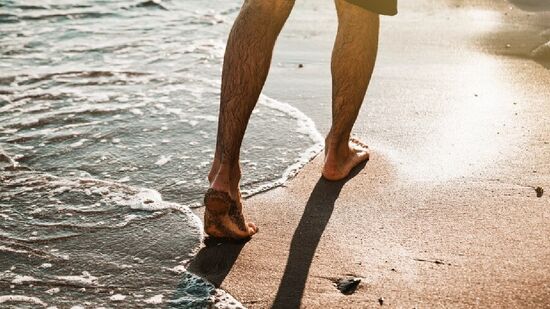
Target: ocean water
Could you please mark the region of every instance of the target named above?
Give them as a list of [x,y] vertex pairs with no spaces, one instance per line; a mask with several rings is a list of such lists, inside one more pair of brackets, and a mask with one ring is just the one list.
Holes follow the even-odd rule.
[[[540,15],[541,19],[546,21],[541,25],[546,27],[550,26],[549,19],[550,21],[550,1],[546,0],[507,0],[512,4],[520,9],[531,13],[535,15]],[[538,35],[547,41],[534,49],[533,49],[530,55],[532,58],[542,62],[548,67],[550,67],[550,28],[547,28]]]
[[526,11],[539,12],[546,11],[550,11],[550,2],[546,0],[510,0],[508,1],[515,5],[521,9]]
[[[205,1],[107,1],[101,0],[0,1],[0,306],[32,307],[38,305],[59,306],[155,307],[160,304],[169,307],[241,306],[231,296],[186,271],[185,266],[198,250],[202,240],[201,223],[189,208],[201,206],[201,197],[208,185],[206,178],[214,152],[224,42],[241,1],[227,0]],[[243,194],[250,195],[280,184],[290,177],[321,148],[322,139],[309,118],[288,104],[262,95],[252,117],[242,148]]]

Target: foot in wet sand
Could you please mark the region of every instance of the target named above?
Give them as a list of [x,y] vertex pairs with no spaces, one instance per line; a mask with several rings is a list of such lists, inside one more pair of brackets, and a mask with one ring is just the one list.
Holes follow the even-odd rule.
[[350,138],[347,147],[339,149],[336,147],[328,147],[325,151],[325,160],[322,172],[323,177],[328,180],[335,181],[341,180],[348,176],[352,169],[359,164],[369,159],[369,155],[368,146],[362,142],[354,138]]
[[244,239],[249,237],[258,232],[258,228],[251,222],[246,222],[242,213],[242,205],[240,197],[236,200],[232,199],[228,193],[209,188],[205,195],[204,202],[206,209],[204,215],[204,229],[207,234],[214,237],[237,239]]

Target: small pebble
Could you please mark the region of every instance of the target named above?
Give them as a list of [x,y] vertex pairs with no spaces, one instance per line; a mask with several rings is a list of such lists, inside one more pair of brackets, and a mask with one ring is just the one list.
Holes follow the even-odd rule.
[[542,187],[539,186],[535,188],[536,194],[537,197],[539,198],[543,196],[544,190]]
[[340,279],[338,280],[336,285],[339,291],[340,290],[343,294],[348,295],[353,294],[356,290],[358,286],[361,281],[361,279],[357,278],[350,278],[346,279]]

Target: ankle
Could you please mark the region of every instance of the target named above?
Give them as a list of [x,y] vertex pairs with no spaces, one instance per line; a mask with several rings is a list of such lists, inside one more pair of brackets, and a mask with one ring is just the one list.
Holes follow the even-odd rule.
[[215,178],[218,173],[220,166],[219,160],[215,159],[214,159],[207,177],[210,184],[214,181]]
[[341,157],[346,156],[349,152],[349,135],[345,136],[339,135],[339,136],[329,133],[326,138],[325,143],[325,157]]
[[347,146],[349,142],[351,136],[351,132],[341,132],[331,129],[327,135],[325,139],[325,144],[328,148],[332,149],[343,148],[343,146]]
[[221,163],[216,171],[211,171],[209,175],[210,184],[210,188],[220,191],[224,192],[228,192],[232,198],[236,198],[239,190],[239,184],[241,177],[241,172],[239,164],[231,166],[227,164]]

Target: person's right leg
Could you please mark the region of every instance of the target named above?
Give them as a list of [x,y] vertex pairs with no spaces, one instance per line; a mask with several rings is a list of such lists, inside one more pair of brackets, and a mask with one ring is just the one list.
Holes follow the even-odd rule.
[[252,223],[246,223],[243,216],[239,186],[241,174],[239,159],[240,149],[249,118],[258,99],[269,70],[273,48],[277,37],[292,9],[295,0],[246,0],[234,24],[228,39],[223,65],[221,95],[216,150],[215,155],[209,175],[210,188],[205,196],[205,230],[207,234],[218,237],[244,238],[256,233],[257,229]]
[[339,22],[337,35],[333,50],[331,67],[333,83],[332,110],[332,126],[326,139],[325,150],[325,161],[322,173],[327,180],[339,180],[345,178],[355,166],[369,158],[368,147],[356,139],[350,139],[351,131],[357,117],[369,83],[374,66],[378,47],[379,15],[342,0],[335,0]]

